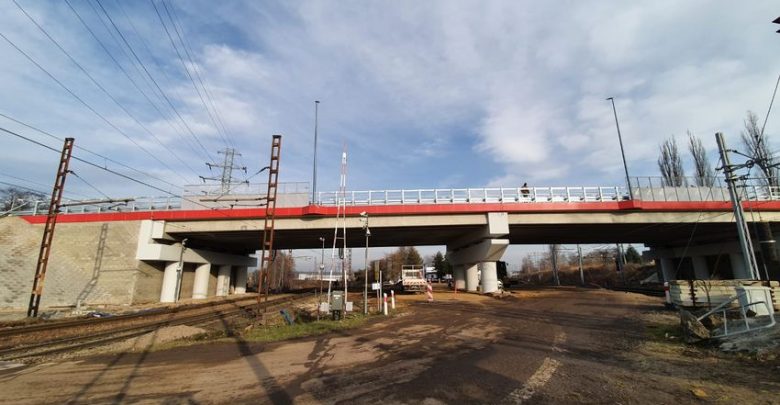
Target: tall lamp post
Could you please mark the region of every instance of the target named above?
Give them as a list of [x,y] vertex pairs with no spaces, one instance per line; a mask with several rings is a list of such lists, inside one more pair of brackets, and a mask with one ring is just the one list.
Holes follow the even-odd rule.
[[322,245],[321,254],[321,258],[319,266],[319,287],[317,315],[317,319],[319,320],[322,303],[322,297],[323,283],[322,276],[325,265],[324,264],[324,257],[325,237],[318,237]]
[[605,99],[611,101],[614,115],[616,124],[617,131],[621,152],[625,173],[629,195],[629,197],[632,201],[634,199],[633,192],[628,170],[627,165],[620,129],[613,96]]
[[318,106],[321,101],[315,100],[315,117],[314,140],[313,168],[312,194],[311,200],[312,204],[316,203],[317,175],[317,150],[318,128]]
[[365,232],[365,247],[364,270],[364,293],[363,297],[364,305],[364,315],[368,315],[368,306],[367,302],[368,292],[368,252],[369,238],[371,235],[369,225],[368,214],[365,212],[361,212],[360,217],[361,215],[363,222],[364,220],[363,228]]

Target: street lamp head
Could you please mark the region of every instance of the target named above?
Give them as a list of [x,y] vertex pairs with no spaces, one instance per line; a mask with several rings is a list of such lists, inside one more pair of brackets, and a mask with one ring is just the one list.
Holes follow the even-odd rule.
[[319,241],[322,242],[326,241],[325,240],[325,238],[323,237],[319,237]]
[[608,97],[606,100],[608,101],[613,100],[615,99],[612,97]]
[[318,104],[321,102],[319,100],[315,100],[315,103]]
[[369,228],[366,228],[366,235],[367,237],[371,236],[371,232]]
[[368,212],[364,211],[359,214],[362,217],[367,217],[367,213]]

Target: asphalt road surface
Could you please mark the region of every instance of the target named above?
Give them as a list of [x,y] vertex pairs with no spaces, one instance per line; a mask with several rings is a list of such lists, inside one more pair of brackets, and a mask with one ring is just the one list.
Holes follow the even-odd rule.
[[[423,296],[402,297],[404,312],[388,319],[382,318],[359,328],[326,335],[267,344],[236,341],[106,355],[29,366],[0,371],[0,403],[15,404],[66,403],[156,404],[273,403],[461,404],[466,403],[516,404],[527,403],[685,403],[698,401],[690,392],[687,366],[654,359],[638,351],[647,334],[639,318],[641,312],[660,309],[660,299],[635,294],[593,290],[553,289],[518,294],[502,300],[467,294],[437,294],[435,303],[426,303]],[[730,379],[728,392],[757,392],[749,385],[753,378]],[[712,376],[697,376],[711,396],[715,394],[710,387],[723,385]],[[777,398],[778,377],[771,377],[765,388]]]

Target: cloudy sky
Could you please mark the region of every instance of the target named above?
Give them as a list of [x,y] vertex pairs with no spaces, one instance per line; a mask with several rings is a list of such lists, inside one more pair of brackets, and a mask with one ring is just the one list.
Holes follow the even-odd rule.
[[[514,1],[327,1],[263,2],[69,0],[65,2],[19,0],[0,3],[0,113],[60,137],[74,136],[77,145],[154,176],[150,178],[79,149],[75,154],[177,193],[177,185],[197,182],[197,175],[210,175],[204,161],[219,158],[218,149],[236,146],[250,174],[266,165],[271,134],[284,134],[281,181],[311,181],[315,100],[320,100],[319,190],[334,190],[338,185],[340,150],[349,150],[349,189],[424,188],[537,185],[623,185],[623,173],[611,106],[604,98],[615,97],[631,175],[655,177],[659,142],[674,134],[682,141],[687,129],[702,137],[714,160],[716,155],[714,133],[722,130],[734,147],[747,109],[756,111],[763,120],[780,68],[780,36],[771,22],[780,12],[776,2],[690,1],[566,1],[544,2]],[[56,153],[0,133],[0,180],[47,190],[58,163]],[[162,194],[76,163],[72,169],[103,193],[114,196]],[[60,149],[62,143],[0,116],[0,126]],[[766,125],[774,148],[780,148],[780,116],[773,114]],[[99,195],[76,178],[69,183],[71,193]]]

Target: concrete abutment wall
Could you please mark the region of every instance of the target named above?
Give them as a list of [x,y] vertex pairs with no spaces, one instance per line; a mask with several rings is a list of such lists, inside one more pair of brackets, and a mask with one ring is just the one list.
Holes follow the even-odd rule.
[[[161,257],[157,260],[139,258],[139,245],[154,245],[144,234],[144,221],[113,221],[107,222],[57,223],[43,290],[41,308],[99,305],[127,305],[160,302],[166,266],[172,262]],[[0,218],[0,308],[17,310],[26,309],[29,301],[44,224],[31,224],[19,217]],[[195,282],[196,268],[206,262],[202,257],[224,260],[228,256],[215,252],[199,251],[194,253],[195,259],[184,263],[180,286],[180,299],[192,299]],[[219,266],[213,265],[206,272],[201,268],[197,299],[218,295],[217,284]],[[244,294],[245,288],[234,283],[241,282],[246,283],[246,263],[241,262],[242,266],[232,266],[234,278],[228,291]]]

